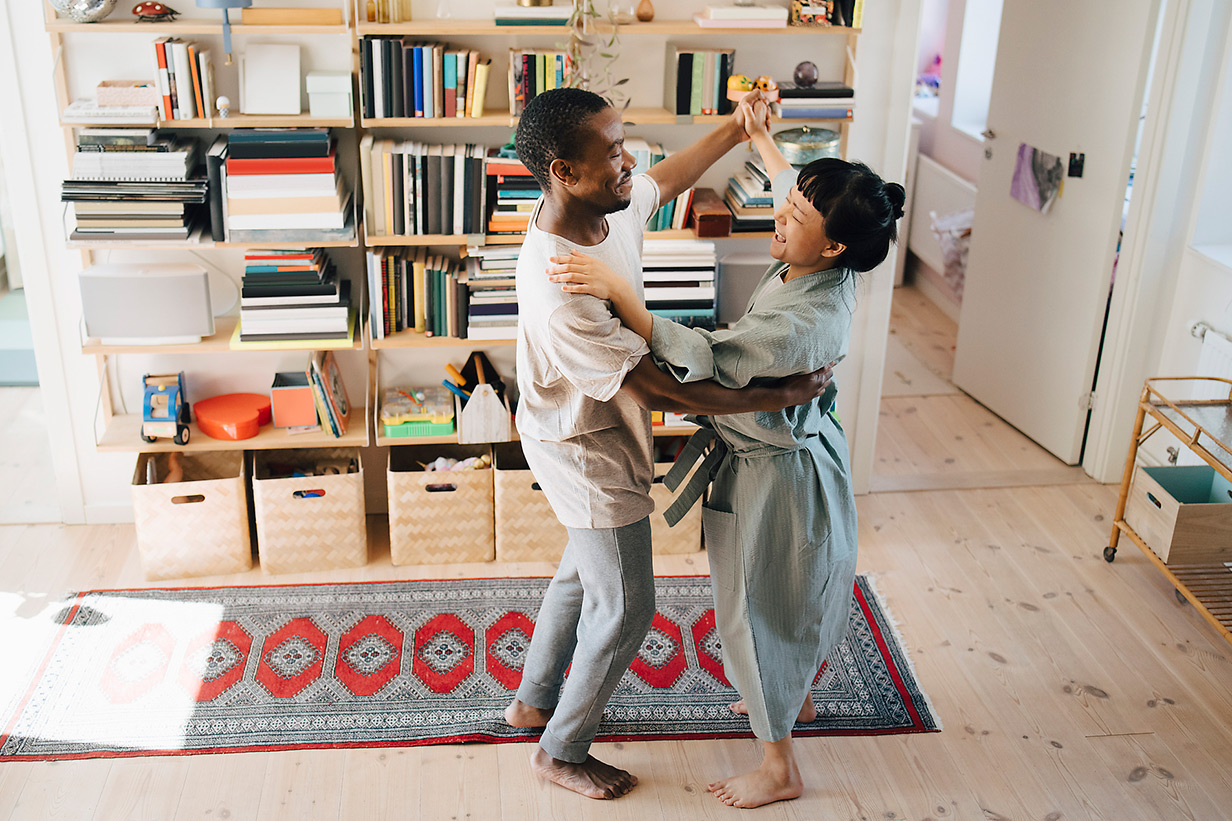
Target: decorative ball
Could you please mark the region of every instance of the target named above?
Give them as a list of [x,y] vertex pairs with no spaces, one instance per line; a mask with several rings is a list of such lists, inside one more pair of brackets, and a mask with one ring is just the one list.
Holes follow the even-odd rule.
[[754,83],[748,76],[741,74],[734,74],[728,78],[727,84],[727,88],[731,90],[748,91],[752,91],[754,87]]
[[51,6],[59,13],[67,15],[68,13],[68,0],[49,0]]
[[796,66],[793,75],[793,80],[797,87],[811,87],[816,84],[819,78],[819,74],[817,66],[812,61],[803,61]]
[[100,21],[113,12],[118,0],[66,0],[64,10],[73,21],[80,23],[91,23]]

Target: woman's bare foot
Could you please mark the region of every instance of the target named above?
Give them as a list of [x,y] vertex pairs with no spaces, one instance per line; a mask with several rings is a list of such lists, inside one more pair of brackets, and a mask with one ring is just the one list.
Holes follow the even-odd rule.
[[725,804],[740,808],[752,808],[779,801],[797,798],[803,793],[803,782],[791,749],[791,736],[776,742],[764,742],[765,756],[760,767],[742,775],[718,781],[709,785],[709,790]]
[[553,714],[553,710],[532,707],[515,698],[511,704],[507,707],[504,713],[506,722],[515,728],[526,728],[545,727]]
[[[797,723],[810,723],[816,720],[817,712],[812,697],[811,693],[809,693],[796,719]],[[742,700],[729,705],[729,707],[735,714],[747,715],[748,711],[744,701]]]
[[556,759],[537,746],[532,758],[531,768],[543,778],[584,796],[597,799],[613,799],[628,793],[638,782],[636,777],[625,771],[606,764],[589,755],[584,763],[574,763]]

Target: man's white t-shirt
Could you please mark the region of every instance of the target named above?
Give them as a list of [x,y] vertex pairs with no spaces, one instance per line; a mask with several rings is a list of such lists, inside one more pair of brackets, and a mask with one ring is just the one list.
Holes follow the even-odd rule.
[[519,315],[516,370],[520,395],[516,422],[530,467],[562,524],[578,528],[613,528],[635,523],[654,511],[649,492],[653,476],[650,413],[619,390],[627,374],[649,350],[645,342],[613,316],[608,303],[591,296],[562,292],[561,284],[547,280],[549,257],[567,254],[572,248],[598,259],[632,283],[640,299],[642,292],[642,245],[645,222],[659,205],[659,189],[653,178],[638,174],[632,181],[631,203],[626,209],[606,215],[608,234],[597,246],[582,246],[535,227],[543,199],[536,204],[518,262],[516,275]]

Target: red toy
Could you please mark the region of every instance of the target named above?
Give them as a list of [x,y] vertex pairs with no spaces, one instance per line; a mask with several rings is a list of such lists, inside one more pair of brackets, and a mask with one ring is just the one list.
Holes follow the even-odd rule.
[[236,393],[217,396],[197,402],[194,407],[198,429],[208,437],[223,440],[240,440],[255,437],[263,424],[271,422],[271,402],[269,397],[261,394]]
[[173,22],[179,12],[156,0],[146,0],[137,4],[132,10],[132,14],[136,15],[139,21],[152,22]]

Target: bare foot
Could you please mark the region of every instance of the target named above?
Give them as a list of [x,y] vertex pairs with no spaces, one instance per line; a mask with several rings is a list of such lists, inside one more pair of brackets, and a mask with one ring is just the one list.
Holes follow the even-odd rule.
[[584,763],[573,763],[553,758],[540,747],[536,747],[531,764],[534,771],[542,777],[565,788],[587,797],[598,799],[613,799],[628,793],[638,782],[636,777],[625,771],[606,764],[589,755]]
[[709,790],[720,800],[727,805],[740,808],[752,808],[779,801],[797,798],[803,793],[803,783],[798,769],[793,762],[786,766],[765,762],[758,768],[742,775],[718,781],[709,785]]
[[515,698],[504,712],[506,722],[515,728],[526,728],[545,727],[554,711],[550,709],[543,709],[530,706]]
[[[797,723],[810,723],[816,720],[817,712],[810,692],[806,699],[796,719]],[[728,706],[734,713],[742,715],[748,715],[748,711],[744,701],[741,700]]]

